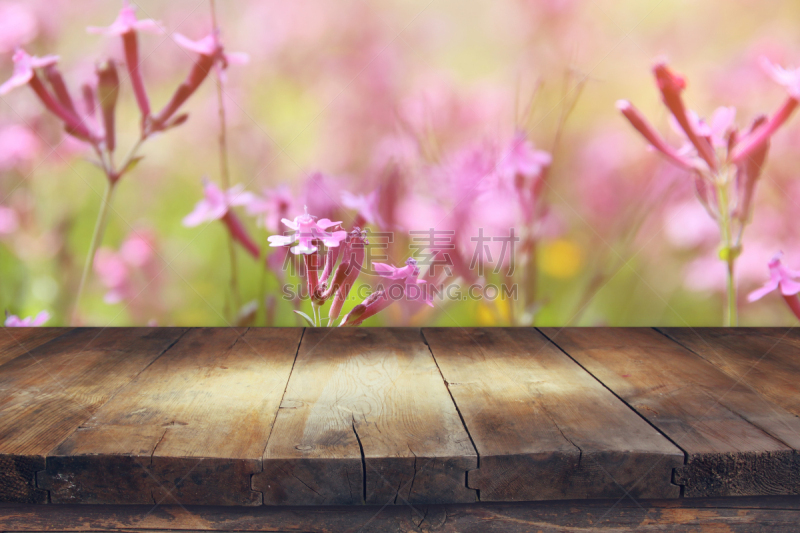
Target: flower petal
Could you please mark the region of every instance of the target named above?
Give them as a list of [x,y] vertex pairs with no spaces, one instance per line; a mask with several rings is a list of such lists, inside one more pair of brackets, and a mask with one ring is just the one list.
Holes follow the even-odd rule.
[[391,279],[399,279],[395,277],[395,276],[398,269],[391,265],[381,263],[373,262],[372,266],[377,275]]
[[780,288],[781,292],[784,296],[789,296],[794,295],[800,293],[800,283],[791,279],[787,278],[783,278],[779,283]]
[[317,247],[310,243],[310,241],[304,240],[301,239],[298,245],[292,247],[290,250],[293,254],[298,255],[309,255],[314,253],[317,251]]
[[282,223],[291,229],[298,230],[298,224],[294,221],[284,218],[282,218],[281,221]]
[[287,236],[281,235],[275,235],[267,237],[271,247],[275,247],[280,246],[284,246],[288,245],[292,243],[296,240],[296,235],[291,235]]
[[213,220],[210,216],[211,210],[210,204],[205,200],[202,200],[197,203],[193,211],[182,220],[182,224],[186,227],[195,227],[209,220]]
[[174,33],[174,39],[177,44],[183,48],[207,56],[213,56],[218,49],[217,41],[212,33],[197,41],[195,41],[179,33]]
[[47,322],[50,318],[50,314],[46,311],[41,311],[32,321],[31,326],[40,326]]
[[762,287],[752,292],[748,296],[748,302],[754,302],[760,299],[769,293],[777,289],[779,285],[779,280],[771,280],[766,282]]
[[241,65],[248,64],[250,60],[250,56],[246,53],[242,52],[233,52],[225,54],[225,58],[228,63],[234,65]]
[[340,221],[334,222],[326,218],[324,218],[319,220],[316,224],[319,229],[324,230],[330,227],[338,225],[342,223],[342,221]]
[[321,238],[326,247],[338,247],[347,237],[347,231],[337,231],[332,233],[325,233]]

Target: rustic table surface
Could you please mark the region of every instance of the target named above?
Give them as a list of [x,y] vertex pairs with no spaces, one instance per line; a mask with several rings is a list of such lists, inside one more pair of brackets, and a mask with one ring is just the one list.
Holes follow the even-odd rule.
[[[196,510],[194,521],[214,511],[241,530],[263,530],[241,526],[248,517],[282,517],[304,531],[325,517],[351,516],[354,524],[375,510],[390,506],[372,526],[384,531],[406,519],[406,529],[468,530],[468,516],[486,530],[490,517],[503,516],[508,530],[537,522],[538,527],[597,527],[604,520],[621,531],[648,531],[643,521],[710,520],[738,532],[765,522],[789,532],[800,516],[800,331],[792,329],[612,329],[608,328],[428,329],[230,329],[226,328],[6,329],[0,335],[0,531],[47,530],[55,527],[46,517],[71,516],[80,523],[92,520],[111,531],[143,509],[141,528],[156,530],[171,522],[162,516]],[[519,507],[510,502],[549,502]],[[241,506],[262,506],[248,515]]]

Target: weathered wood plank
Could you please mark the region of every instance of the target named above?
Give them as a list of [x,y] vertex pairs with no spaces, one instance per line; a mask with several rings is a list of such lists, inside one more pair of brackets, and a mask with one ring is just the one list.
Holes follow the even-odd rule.
[[0,339],[0,365],[17,357],[68,332],[70,328],[51,328],[32,327],[28,328],[1,328]]
[[48,455],[46,474],[39,484],[50,490],[52,503],[165,503],[227,505],[260,505],[262,496],[251,489],[250,476],[260,470],[261,457],[291,371],[302,333],[301,329],[252,329],[215,328],[190,330],[180,341],[117,394],[77,431]]
[[19,356],[0,366],[0,501],[27,502],[46,502],[47,494],[35,486],[35,473],[45,469],[45,454],[70,435],[121,387],[126,384],[175,342],[184,331],[173,329],[124,329],[76,329],[31,350],[24,356]]
[[475,491],[465,488],[465,472],[477,466],[477,457],[429,351],[418,330],[406,329],[308,329],[302,342],[295,367],[264,455],[263,473],[254,476],[254,488],[263,492],[265,504],[316,505],[454,502],[476,501]]
[[687,453],[687,464],[676,471],[675,481],[685,486],[685,496],[714,496],[800,494],[800,457],[796,452],[800,447],[800,419],[729,376],[703,359],[652,329],[618,328],[613,329],[591,328],[545,328],[544,333],[578,362],[659,429]]
[[658,328],[661,332],[702,357],[736,380],[741,382],[793,414],[800,416],[800,332],[792,328]]
[[384,533],[432,532],[445,533],[575,533],[674,533],[697,532],[720,533],[795,533],[800,519],[800,501],[796,498],[760,498],[756,500],[732,498],[725,500],[690,499],[625,501],[608,500],[403,506],[363,506],[310,508],[272,507],[243,508],[239,507],[113,506],[73,505],[0,507],[0,529],[11,532],[61,531],[134,531],[139,532],[214,531],[281,532],[287,531]]
[[655,497],[679,497],[680,487],[671,483],[673,468],[683,464],[684,454],[533,328],[505,329],[427,328],[423,331],[479,453],[480,468],[467,474],[469,487],[480,489],[480,501],[509,501],[582,498]]

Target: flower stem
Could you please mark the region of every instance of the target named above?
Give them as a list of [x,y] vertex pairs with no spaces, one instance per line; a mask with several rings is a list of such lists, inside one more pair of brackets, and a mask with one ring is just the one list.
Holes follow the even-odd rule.
[[320,327],[320,316],[321,314],[317,305],[312,301],[311,306],[312,304],[312,313],[315,327]]
[[[227,122],[224,104],[223,83],[220,71],[217,69],[216,84],[219,124],[219,134],[218,138],[219,152],[220,173],[223,190],[228,190],[230,186],[230,171],[227,144]],[[229,234],[228,241],[231,277],[230,282],[230,287],[233,310],[233,316],[237,315],[240,305],[239,298],[237,257],[233,238]],[[210,0],[210,4],[213,32],[219,32],[215,0]]]
[[729,188],[730,180],[726,178],[722,180],[717,180],[717,188],[719,207],[719,218],[722,244],[721,259],[726,263],[727,271],[727,306],[724,326],[729,327],[734,327],[738,325],[737,291],[735,281],[735,263],[739,250],[738,243],[734,243],[729,200]]
[[261,268],[258,296],[259,313],[263,314],[264,321],[264,325],[268,327],[273,325],[267,323],[266,296],[266,282],[268,269],[266,264],[267,252],[269,244],[268,239],[269,233],[264,227],[264,240],[262,243],[259,260],[259,264]]
[[112,196],[115,189],[115,182],[109,179],[106,183],[106,188],[96,222],[91,241],[74,304],[71,322],[75,325],[77,317],[78,309],[82,293],[93,266],[93,262],[98,248],[102,240],[107,223]]

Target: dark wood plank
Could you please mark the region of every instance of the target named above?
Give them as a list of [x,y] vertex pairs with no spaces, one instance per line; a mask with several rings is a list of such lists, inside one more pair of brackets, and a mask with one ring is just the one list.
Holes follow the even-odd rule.
[[793,328],[659,328],[661,332],[702,357],[736,380],[748,386],[795,415],[800,416],[800,332]]
[[321,505],[373,503],[418,503],[475,501],[476,493],[465,486],[465,472],[478,466],[476,454],[427,347],[423,342],[419,330],[407,329],[308,329],[302,342],[295,367],[264,455],[263,473],[254,476],[254,488],[264,492],[264,504]]
[[173,329],[74,329],[0,366],[0,501],[27,502],[46,502],[47,493],[36,488],[35,473],[45,469],[45,454],[69,436],[121,387],[130,381],[177,340],[184,331]]
[[684,454],[533,328],[493,328],[489,329],[427,328],[423,331],[479,453],[480,468],[469,473],[468,485],[479,490],[481,501],[508,501],[585,498],[618,498],[629,494],[636,498],[679,497],[680,487],[671,483],[673,468],[683,464]]
[[321,533],[403,533],[416,532],[461,533],[665,533],[705,532],[710,533],[796,533],[800,515],[800,501],[796,498],[761,498],[755,501],[732,498],[725,500],[692,499],[625,501],[615,500],[456,504],[449,505],[321,507],[316,508],[272,507],[244,508],[240,507],[110,506],[77,505],[0,507],[0,528],[9,532],[59,531],[63,532],[84,531],[188,532],[209,531],[276,532],[297,531]]
[[46,473],[39,485],[50,490],[52,503],[165,503],[227,505],[261,505],[261,495],[251,489],[250,477],[260,470],[261,457],[291,371],[302,333],[302,329],[255,329],[211,328],[190,330],[179,342],[120,391],[77,431],[48,455]]
[[0,333],[0,365],[17,357],[25,354],[29,351],[58,337],[69,331],[69,328],[50,328],[33,327],[29,328],[1,328],[3,333]]
[[675,482],[685,485],[685,496],[712,496],[800,494],[800,457],[796,452],[800,447],[800,419],[732,378],[703,359],[652,329],[618,328],[545,328],[545,334],[687,453],[687,464],[676,471]]

